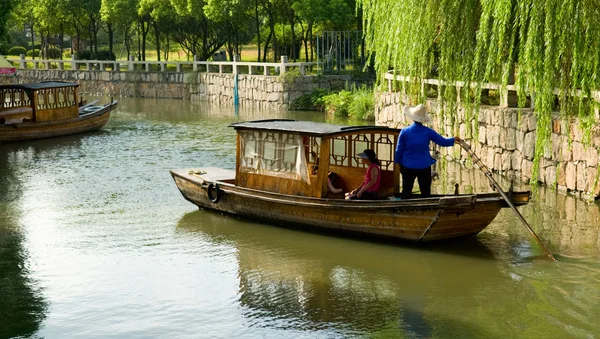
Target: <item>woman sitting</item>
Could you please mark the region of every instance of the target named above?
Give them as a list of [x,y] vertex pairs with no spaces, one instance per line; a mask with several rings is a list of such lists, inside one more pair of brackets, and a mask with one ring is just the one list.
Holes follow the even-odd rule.
[[369,148],[356,155],[361,158],[361,162],[368,165],[363,181],[359,187],[352,191],[346,194],[346,199],[376,200],[378,197],[378,191],[380,186],[381,178],[380,162],[377,157],[375,152]]

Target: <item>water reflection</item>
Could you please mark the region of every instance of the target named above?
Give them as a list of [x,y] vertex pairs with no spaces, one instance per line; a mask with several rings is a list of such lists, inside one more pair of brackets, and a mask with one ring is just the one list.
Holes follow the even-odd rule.
[[[552,252],[562,256],[577,257],[588,257],[597,255],[600,251],[600,201],[591,202],[563,193],[558,193],[547,187],[538,187],[532,196],[532,200],[529,205],[519,207],[520,212]],[[447,193],[454,191],[454,183],[459,183],[461,192],[474,192],[478,193],[491,191],[488,180],[482,172],[476,169],[468,169],[456,163],[441,161],[439,172],[440,180],[434,182],[434,191]],[[510,209],[504,209],[486,231],[509,239],[515,245],[513,249],[523,255],[532,255],[527,244],[530,236]],[[504,177],[496,174],[495,178],[506,191],[511,183]],[[530,190],[531,187],[519,182],[514,182],[515,190]],[[534,245],[535,256],[541,254],[538,248]]]
[[4,338],[33,335],[39,329],[47,311],[47,303],[35,281],[29,276],[29,256],[24,247],[25,236],[17,221],[20,213],[16,204],[21,194],[20,183],[11,166],[8,152],[2,147],[0,151],[0,170],[2,174],[0,182],[0,337]]
[[[370,333],[383,336],[400,331],[408,336],[429,337],[438,331],[438,324],[445,316],[435,313],[431,298],[437,294],[458,297],[475,293],[484,287],[504,279],[492,260],[488,260],[492,256],[487,247],[476,239],[462,244],[447,244],[435,249],[411,248],[344,239],[256,224],[201,210],[184,215],[178,224],[178,231],[197,235],[200,240],[233,247],[236,251],[239,270],[239,304],[244,307],[244,314],[254,326],[279,327],[303,330],[346,329],[346,334]],[[443,331],[452,331],[453,326],[461,334],[469,325],[446,321]],[[473,333],[483,333],[482,329],[471,326]]]

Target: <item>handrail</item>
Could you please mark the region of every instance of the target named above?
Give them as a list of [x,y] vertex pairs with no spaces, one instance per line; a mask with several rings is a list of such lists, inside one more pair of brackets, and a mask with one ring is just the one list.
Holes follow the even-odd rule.
[[[481,83],[473,82],[467,83],[463,81],[448,81],[436,79],[421,79],[421,85],[446,86],[453,86],[459,89],[469,87],[473,89],[476,88],[501,91],[501,106],[509,106],[508,102],[509,91],[514,97],[518,89],[516,85],[511,84],[504,86],[493,83]],[[384,77],[388,82],[388,92],[392,92],[392,81],[407,82],[411,82],[412,78],[408,76],[398,75],[394,75],[392,71],[388,71]],[[591,91],[590,95],[593,100],[600,103],[600,91]],[[588,96],[581,90],[578,90],[568,95],[578,97],[582,96],[584,97]],[[562,92],[557,88],[555,88],[552,93],[559,96]]]
[[[123,71],[128,72],[139,71],[154,72],[152,71],[166,72],[170,66],[174,66],[175,72],[182,72],[186,71],[201,72],[215,74],[219,74],[280,75],[291,69],[297,68],[301,75],[306,75],[306,69],[311,66],[316,66],[317,62],[288,62],[287,56],[281,56],[281,63],[273,62],[241,62],[234,59],[234,61],[146,61],[124,60],[83,60],[67,59],[63,60],[53,59],[42,59],[30,60],[21,55],[19,58],[11,57],[5,59],[14,64],[17,69],[29,69],[28,65],[33,63],[33,69],[52,69],[65,70],[67,65],[72,70],[81,70],[85,66],[85,70],[116,71]],[[120,69],[125,66],[127,69]]]

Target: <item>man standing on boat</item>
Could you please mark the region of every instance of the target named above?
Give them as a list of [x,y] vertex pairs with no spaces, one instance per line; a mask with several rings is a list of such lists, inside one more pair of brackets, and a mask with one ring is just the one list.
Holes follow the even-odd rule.
[[396,147],[394,162],[400,165],[400,169],[402,177],[402,188],[401,199],[407,199],[411,198],[415,177],[418,181],[421,192],[421,197],[425,198],[431,196],[431,166],[437,161],[431,157],[429,146],[431,141],[443,147],[449,147],[461,140],[458,136],[451,138],[444,138],[432,129],[423,125],[423,123],[430,121],[427,109],[422,103],[416,106],[404,106],[403,111],[406,117],[414,121],[412,125],[401,130]]

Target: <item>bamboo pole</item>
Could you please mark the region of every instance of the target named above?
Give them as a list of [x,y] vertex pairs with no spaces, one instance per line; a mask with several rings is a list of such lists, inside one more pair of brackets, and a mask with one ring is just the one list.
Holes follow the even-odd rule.
[[467,143],[461,140],[459,143],[463,149],[464,149],[468,152],[475,162],[490,181],[492,184],[498,191],[507,203],[538,243],[545,251],[549,258],[553,261],[557,261],[550,251],[536,234],[521,214],[516,208],[512,202],[493,177],[491,172],[479,158],[475,154]]

